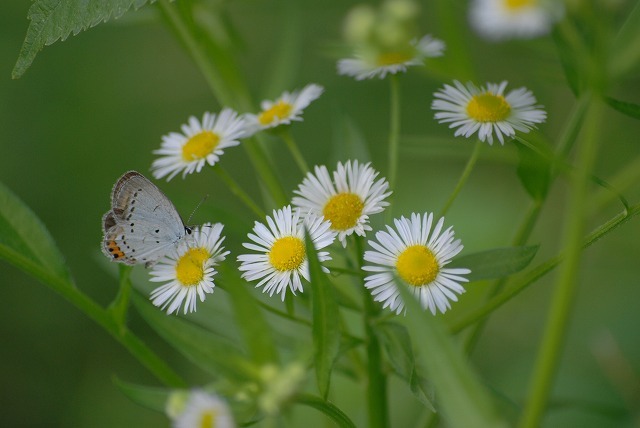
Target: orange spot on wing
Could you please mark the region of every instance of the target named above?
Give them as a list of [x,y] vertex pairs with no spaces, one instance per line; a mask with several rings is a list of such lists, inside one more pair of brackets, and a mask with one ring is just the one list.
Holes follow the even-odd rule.
[[124,258],[125,255],[115,241],[112,240],[107,242],[107,249],[112,256],[114,260],[118,260]]

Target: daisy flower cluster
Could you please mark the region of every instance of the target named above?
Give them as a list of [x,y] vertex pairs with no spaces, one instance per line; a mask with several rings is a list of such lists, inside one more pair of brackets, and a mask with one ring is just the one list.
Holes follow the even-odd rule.
[[[258,111],[238,112],[226,106],[216,113],[206,112],[200,117],[190,116],[180,130],[163,136],[151,168],[154,178],[170,180],[202,172],[206,165],[219,169],[225,151],[242,144],[242,140],[264,133],[285,139],[302,173],[289,196],[272,197],[281,202],[267,215],[238,188],[232,189],[257,215],[252,227],[237,243],[242,252],[232,257],[225,248],[222,223],[207,223],[187,230],[165,256],[156,261],[150,270],[150,281],[159,285],[149,293],[152,304],[169,314],[190,314],[215,290],[219,265],[232,259],[243,280],[270,297],[291,304],[291,298],[305,292],[311,279],[308,249],[313,248],[323,273],[347,274],[360,279],[360,288],[368,300],[398,316],[407,310],[402,294],[405,289],[416,298],[423,310],[435,315],[446,313],[461,297],[470,278],[471,269],[450,264],[465,248],[452,227],[445,223],[444,208],[440,217],[423,208],[394,217],[387,211],[386,223],[379,227],[371,220],[391,207],[392,200],[402,189],[393,188],[398,156],[392,149],[401,138],[390,138],[389,173],[391,184],[371,163],[356,159],[341,160],[332,165],[319,164],[309,168],[287,129],[302,120],[307,108],[326,92],[322,85],[311,83],[297,89],[283,92],[279,97],[261,101]],[[337,61],[337,73],[359,81],[404,73],[411,67],[423,66],[428,59],[444,55],[446,43],[417,29],[418,5],[411,0],[386,0],[378,9],[368,6],[357,7],[349,16],[345,28],[346,38],[352,48],[352,56]],[[530,89],[524,87],[508,88],[508,82],[478,84],[454,80],[443,84],[425,104],[425,117],[430,104],[434,120],[452,130],[452,137],[473,138],[492,146],[496,140],[503,146],[520,134],[528,133],[546,120],[547,114]],[[542,1],[474,0],[469,11],[474,28],[489,38],[530,37],[546,33],[559,16]],[[202,389],[177,394],[166,410],[175,427],[235,427],[232,412],[221,398]],[[265,414],[276,415],[304,381],[304,367],[300,366],[291,371],[289,383],[278,371],[269,378],[270,396],[258,405]],[[156,228],[151,208],[145,218]],[[330,266],[345,259],[347,267]]]
[[225,149],[239,145],[241,139],[248,138],[259,131],[280,126],[288,125],[295,121],[302,121],[301,115],[305,108],[322,94],[324,88],[316,84],[309,84],[299,91],[285,92],[276,100],[266,100],[261,103],[262,111],[256,114],[252,113],[240,114],[227,107],[218,114],[205,112],[201,121],[194,116],[189,117],[188,122],[181,127],[182,133],[172,132],[162,137],[161,148],[152,152],[159,156],[152,164],[151,169],[154,177],[158,179],[166,177],[167,182],[181,172],[183,178],[192,173],[199,173],[205,165],[213,166],[218,163]]
[[[311,240],[321,263],[332,259],[327,250],[336,239],[345,248],[351,235],[365,237],[371,232],[370,217],[386,210],[392,192],[388,181],[369,164],[349,159],[331,171],[324,165],[318,165],[306,173],[287,206],[275,210],[261,222],[257,221],[243,246],[251,252],[237,256],[242,277],[271,296],[275,294],[282,298],[304,291],[304,282],[310,280],[305,238]],[[444,218],[436,220],[427,212],[394,219],[394,226],[375,233],[375,240],[368,240],[370,248],[364,255],[366,276],[364,285],[383,306],[397,313],[404,309],[398,286],[409,286],[425,308],[433,313],[446,311],[462,292],[468,269],[449,269],[445,266],[464,248],[450,227],[443,231]],[[218,113],[205,112],[201,120],[193,116],[177,131],[164,136],[151,167],[154,177],[170,180],[179,174],[183,177],[219,163],[225,149],[240,145],[240,141],[260,132],[288,126],[302,120],[304,110],[324,93],[324,88],[314,82],[299,90],[287,91],[275,99],[262,101],[260,111],[241,114],[225,107]],[[356,57],[338,61],[338,72],[359,80],[403,72],[410,66],[422,65],[425,59],[442,55],[445,43],[428,35],[417,39],[416,17],[418,12],[416,4],[408,0],[387,0],[378,11],[368,6],[357,7],[349,16],[345,30],[348,39],[356,48]],[[435,120],[455,129],[454,136],[473,137],[492,145],[495,138],[502,144],[519,132],[526,133],[546,120],[546,114],[531,91],[523,87],[507,91],[507,81],[477,86],[473,83],[454,81],[436,92],[431,105]],[[156,263],[150,273],[151,281],[163,284],[151,292],[152,303],[170,313],[195,311],[197,303],[213,292],[217,265],[224,261],[229,252],[223,249],[222,224],[206,224],[198,228],[166,257]],[[475,1],[473,8],[496,14],[496,5],[502,1]],[[536,1],[503,2],[512,9],[539,7]]]

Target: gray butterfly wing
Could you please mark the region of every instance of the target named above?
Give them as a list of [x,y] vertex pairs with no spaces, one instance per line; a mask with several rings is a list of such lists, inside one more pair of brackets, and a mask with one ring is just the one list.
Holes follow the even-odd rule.
[[103,216],[103,227],[104,237],[102,245],[103,252],[113,260],[128,264],[145,263],[153,263],[176,247],[179,242],[186,236],[187,231],[180,216],[171,201],[162,193],[160,189],[142,175],[134,171],[129,171],[120,178],[114,186],[112,194],[112,209]]

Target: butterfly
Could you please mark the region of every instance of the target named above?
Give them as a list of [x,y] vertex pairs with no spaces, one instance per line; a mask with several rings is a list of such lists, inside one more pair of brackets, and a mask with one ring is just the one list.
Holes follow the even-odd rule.
[[158,187],[141,174],[135,171],[129,171],[120,177],[114,185],[111,196],[111,209],[105,213],[102,219],[103,234],[102,249],[104,254],[113,261],[124,263],[128,265],[143,264],[149,267],[176,248],[184,238],[192,233],[191,228],[185,226],[183,221],[172,202],[166,197]]

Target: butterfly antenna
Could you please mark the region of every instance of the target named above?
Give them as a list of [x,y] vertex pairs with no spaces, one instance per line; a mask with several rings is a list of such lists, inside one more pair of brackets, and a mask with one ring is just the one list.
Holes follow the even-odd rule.
[[189,217],[188,216],[187,224],[191,224],[191,219],[195,213],[204,202],[208,199],[209,195],[208,194],[204,196],[191,213]]

